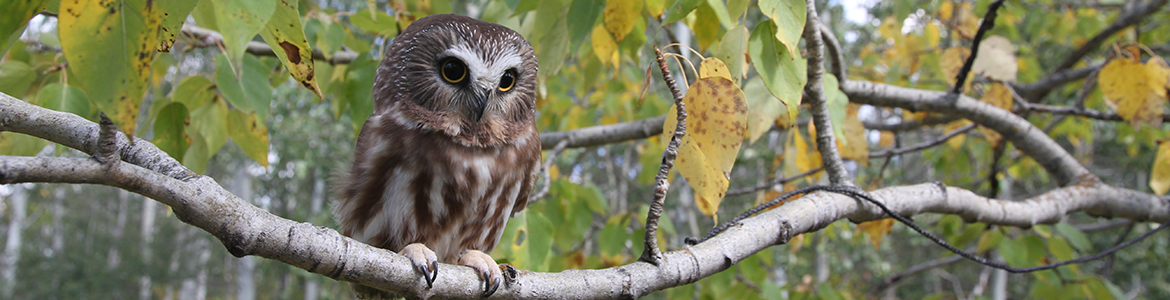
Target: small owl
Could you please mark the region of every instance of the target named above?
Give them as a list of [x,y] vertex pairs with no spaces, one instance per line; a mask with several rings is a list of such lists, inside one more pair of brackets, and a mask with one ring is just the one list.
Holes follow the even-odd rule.
[[[501,269],[488,254],[499,241],[508,219],[524,209],[539,169],[540,143],[535,121],[537,60],[532,47],[520,34],[506,27],[457,15],[434,15],[416,20],[393,41],[378,69],[373,87],[374,110],[358,135],[352,168],[339,179],[334,213],[343,234],[374,246],[398,252],[409,259],[430,288],[437,275],[437,262],[466,265],[476,270],[484,282],[484,296],[492,295],[503,280]],[[358,286],[358,294],[369,293]]]

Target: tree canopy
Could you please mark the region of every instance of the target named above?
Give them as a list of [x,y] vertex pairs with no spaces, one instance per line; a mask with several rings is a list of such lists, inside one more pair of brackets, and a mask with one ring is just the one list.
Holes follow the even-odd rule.
[[[461,298],[478,296],[479,280],[469,269],[446,265],[430,290],[402,256],[341,237],[330,214],[330,177],[349,163],[357,130],[372,112],[371,85],[387,45],[413,21],[426,15],[456,13],[503,25],[520,32],[533,46],[539,59],[537,117],[546,162],[528,209],[511,221],[492,257],[523,270],[491,297],[506,298],[852,299],[857,298],[1003,299],[1170,298],[1166,234],[1123,245],[1170,222],[1170,131],[1164,121],[1170,83],[1170,19],[1164,0],[1054,1],[544,0],[237,1],[131,0],[104,1],[14,0],[0,4],[0,188],[5,248],[0,258],[0,298],[180,298],[350,298],[347,280],[416,297]],[[959,257],[890,217],[885,210],[907,218],[947,243],[991,261],[1025,269],[1128,246],[1101,259],[1045,270],[1013,274]],[[784,193],[815,185],[864,190],[884,208],[845,193],[816,192],[778,199]],[[711,227],[727,230],[705,239]],[[759,205],[757,214],[737,216]]]

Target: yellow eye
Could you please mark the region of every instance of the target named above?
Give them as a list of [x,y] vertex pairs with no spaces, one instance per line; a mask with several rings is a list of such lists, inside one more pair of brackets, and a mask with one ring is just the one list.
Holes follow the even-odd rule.
[[467,67],[463,62],[457,59],[451,58],[443,62],[440,72],[444,80],[450,83],[461,83],[467,76]]
[[506,92],[513,88],[515,83],[515,71],[511,70],[507,70],[500,79],[498,87],[499,91]]

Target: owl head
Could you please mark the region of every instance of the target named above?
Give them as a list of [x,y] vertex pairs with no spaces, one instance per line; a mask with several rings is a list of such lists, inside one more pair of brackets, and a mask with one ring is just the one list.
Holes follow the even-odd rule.
[[418,130],[439,132],[466,146],[486,147],[509,143],[533,128],[536,102],[535,92],[537,61],[532,47],[521,35],[507,27],[462,16],[449,14],[428,16],[415,21],[392,41],[380,66],[374,84],[375,115],[388,117],[401,125]]

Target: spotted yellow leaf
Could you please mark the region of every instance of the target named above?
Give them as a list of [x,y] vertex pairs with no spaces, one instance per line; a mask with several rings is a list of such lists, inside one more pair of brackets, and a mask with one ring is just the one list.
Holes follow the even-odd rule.
[[700,78],[717,77],[725,78],[731,80],[732,78],[727,65],[720,59],[713,57],[708,57],[702,61],[699,72],[700,72]]
[[1108,99],[1107,103],[1114,107],[1120,116],[1134,126],[1147,125],[1154,127],[1160,127],[1162,120],[1162,112],[1167,100],[1167,83],[1170,76],[1170,70],[1165,61],[1158,57],[1151,58],[1147,63],[1143,64],[1134,57],[1130,58],[1122,57],[1112,60],[1103,67],[1099,74],[1098,84],[1104,95]]
[[[719,77],[708,77],[697,80],[690,86],[684,100],[687,107],[687,133],[680,142],[679,153],[675,163],[680,173],[695,190],[696,203],[702,213],[709,216],[714,216],[729,185],[729,177],[747,128],[747,107],[743,93],[730,79]],[[672,107],[663,128],[674,129],[677,125],[677,107]]]
[[621,42],[632,30],[640,17],[644,5],[644,1],[614,0],[607,0],[605,8],[603,12],[606,30],[609,31],[617,42]]

